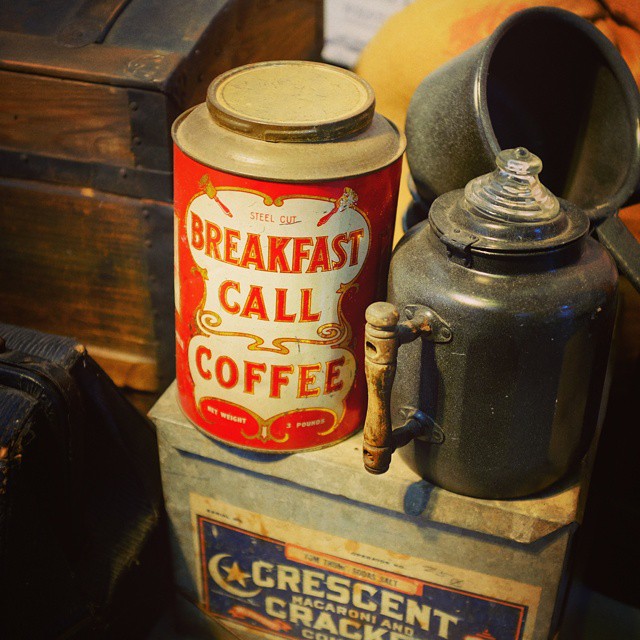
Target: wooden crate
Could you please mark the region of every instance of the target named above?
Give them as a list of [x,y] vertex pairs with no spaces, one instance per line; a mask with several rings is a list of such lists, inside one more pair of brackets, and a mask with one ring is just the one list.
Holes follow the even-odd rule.
[[183,110],[204,100],[208,84],[217,74],[240,64],[271,59],[318,59],[322,41],[322,0],[53,0],[47,3],[5,3],[0,9],[0,291],[3,321],[79,338],[119,385],[156,392],[173,379],[172,159],[170,125]]

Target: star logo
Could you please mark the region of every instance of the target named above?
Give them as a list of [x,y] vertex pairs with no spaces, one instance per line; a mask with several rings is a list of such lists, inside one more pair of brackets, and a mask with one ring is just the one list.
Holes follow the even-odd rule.
[[251,574],[245,572],[241,570],[238,562],[234,561],[231,567],[227,568],[223,567],[224,570],[227,574],[227,583],[237,582],[243,586],[241,587],[247,587],[246,580]]
[[[247,580],[252,575],[242,570],[238,562],[233,560],[230,567],[226,566],[231,558],[230,554],[220,553],[211,558],[208,563],[208,567],[209,573],[214,582],[226,592],[239,597],[246,598],[250,598],[257,595],[261,592],[261,588],[253,589],[247,588]],[[222,565],[223,560],[225,566]],[[227,574],[224,577],[223,573]]]

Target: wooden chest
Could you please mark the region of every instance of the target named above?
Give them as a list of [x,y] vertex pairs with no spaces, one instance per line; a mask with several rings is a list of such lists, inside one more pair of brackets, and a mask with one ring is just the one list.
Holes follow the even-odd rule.
[[269,59],[318,59],[322,41],[322,0],[29,0],[0,6],[0,320],[79,338],[118,384],[141,390],[160,390],[173,378],[172,158],[170,128],[174,118],[188,107],[203,101],[208,83],[218,74],[234,66]]

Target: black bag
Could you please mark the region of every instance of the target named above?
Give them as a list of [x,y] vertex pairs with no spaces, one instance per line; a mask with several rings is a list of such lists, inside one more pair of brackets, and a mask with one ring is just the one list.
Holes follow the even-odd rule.
[[79,344],[74,341],[0,323],[0,407],[0,638],[141,638],[165,606],[170,589],[169,554],[163,516],[161,487],[155,435],[151,423],[141,416]]

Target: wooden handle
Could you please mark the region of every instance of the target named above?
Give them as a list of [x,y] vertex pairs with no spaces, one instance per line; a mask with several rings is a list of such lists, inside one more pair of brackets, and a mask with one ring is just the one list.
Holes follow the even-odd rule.
[[393,451],[390,400],[391,391],[396,372],[398,343],[398,325],[399,315],[395,306],[386,302],[377,302],[369,306],[366,311],[365,344],[365,370],[368,392],[368,403],[364,429],[363,458],[365,469],[374,474],[382,474],[388,470]]

